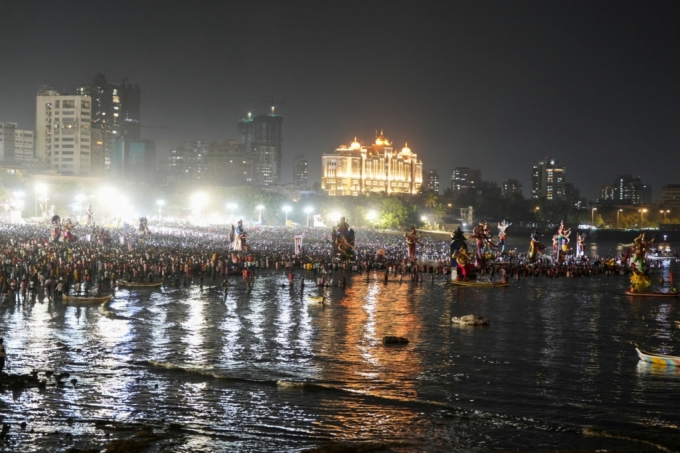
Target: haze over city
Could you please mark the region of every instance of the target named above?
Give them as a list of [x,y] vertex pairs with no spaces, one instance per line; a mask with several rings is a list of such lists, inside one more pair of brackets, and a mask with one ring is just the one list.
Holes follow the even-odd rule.
[[521,180],[527,197],[532,167],[543,156],[555,158],[568,168],[568,178],[588,199],[599,197],[599,187],[621,174],[631,173],[652,185],[657,199],[663,185],[677,183],[680,89],[676,81],[679,65],[674,47],[680,37],[675,23],[680,7],[677,2],[461,2],[416,4],[395,2],[326,3],[310,2],[207,3],[178,5],[156,2],[121,2],[105,10],[93,2],[20,2],[4,5],[0,26],[3,55],[0,76],[0,122],[15,122],[29,130],[35,125],[35,95],[39,84],[70,92],[100,72],[115,83],[125,79],[140,86],[142,137],[155,140],[160,159],[181,142],[238,139],[236,124],[250,112],[267,111],[273,102],[284,119],[282,182],[292,182],[292,157],[303,152],[309,161],[310,183],[320,179],[321,155],[357,138],[363,143],[371,143],[380,129],[400,149],[406,141],[423,162],[424,170],[438,168],[443,188],[453,166],[480,168],[485,181]]

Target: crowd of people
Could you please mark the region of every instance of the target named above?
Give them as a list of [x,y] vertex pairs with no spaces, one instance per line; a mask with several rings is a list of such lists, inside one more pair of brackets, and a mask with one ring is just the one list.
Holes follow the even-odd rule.
[[[24,300],[30,294],[44,293],[46,297],[53,298],[66,294],[94,296],[114,289],[120,279],[132,282],[162,282],[168,285],[202,284],[205,277],[223,282],[231,275],[240,275],[247,284],[252,284],[254,273],[264,270],[305,269],[329,271],[343,269],[353,272],[363,272],[374,269],[384,270],[386,280],[391,275],[409,275],[417,281],[420,273],[449,274],[452,264],[451,243],[422,236],[413,230],[407,236],[365,228],[352,230],[352,254],[339,256],[333,232],[322,228],[298,228],[255,226],[246,231],[241,224],[236,246],[232,227],[179,227],[157,226],[150,229],[145,222],[143,227],[110,229],[86,225],[75,225],[68,231],[78,240],[70,241],[58,240],[46,225],[0,225],[0,291],[6,300]],[[571,255],[557,262],[547,256],[537,258],[530,253],[497,250],[484,266],[478,266],[476,274],[517,278],[535,276],[560,277],[575,277],[599,274],[616,275],[629,272],[621,257],[592,257]],[[296,248],[293,238],[295,234],[304,236],[302,248]],[[473,255],[486,256],[476,250]]]

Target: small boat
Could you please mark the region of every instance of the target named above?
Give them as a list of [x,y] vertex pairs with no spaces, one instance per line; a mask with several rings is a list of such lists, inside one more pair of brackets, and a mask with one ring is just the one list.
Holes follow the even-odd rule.
[[309,295],[308,298],[311,302],[316,302],[323,303],[325,299],[325,297],[323,296],[315,296]]
[[671,366],[680,366],[680,357],[661,354],[657,354],[644,351],[639,350],[641,349],[636,348],[637,353],[640,360],[650,363],[655,364],[659,364]]
[[161,287],[162,285],[162,281],[154,282],[131,282],[124,280],[118,280],[118,285],[122,287],[135,287],[150,288],[154,288]]
[[506,287],[510,286],[510,282],[504,283],[499,282],[477,281],[467,281],[451,280],[452,284],[460,286],[479,287]]
[[113,297],[113,295],[102,296],[98,297],[76,296],[63,295],[62,298],[64,302],[75,303],[93,303],[95,304],[100,303],[104,303],[110,301]]
[[625,291],[625,295],[631,296],[648,297],[666,297],[670,298],[675,297],[680,297],[680,292],[637,292]]

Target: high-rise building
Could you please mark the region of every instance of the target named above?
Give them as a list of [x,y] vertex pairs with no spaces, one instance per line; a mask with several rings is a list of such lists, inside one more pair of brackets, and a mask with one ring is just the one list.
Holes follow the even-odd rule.
[[13,162],[28,161],[34,159],[34,135],[33,131],[23,130],[18,129],[18,123],[0,123],[0,161]]
[[299,154],[295,156],[294,167],[294,183],[298,188],[302,189],[306,189],[308,184],[308,162],[304,154]]
[[532,182],[531,195],[533,199],[544,198],[548,200],[566,199],[565,183],[566,181],[566,167],[560,166],[558,161],[553,159],[545,158],[533,166],[531,184]]
[[245,145],[240,143],[236,140],[227,140],[222,143],[210,143],[207,161],[207,178],[210,184],[221,186],[234,186],[252,184],[252,158],[245,150]]
[[[125,80],[119,84],[111,84],[103,74],[96,74],[92,81],[76,88],[76,93],[81,95],[90,96],[92,100],[92,108],[91,125],[93,129],[99,129],[101,133],[104,152],[103,159],[104,171],[109,173],[111,164],[111,154],[117,146],[117,140],[122,137],[129,143],[139,141],[141,136],[140,131],[140,116],[141,90],[139,86],[130,84]],[[100,168],[93,168],[95,174]],[[100,165],[99,160],[92,164]]]
[[416,194],[421,188],[423,181],[422,163],[407,145],[399,152],[394,150],[391,144],[382,132],[371,145],[363,146],[355,139],[351,146],[342,145],[333,152],[322,156],[322,175],[321,188],[331,196],[362,195],[374,192],[385,192],[389,194]]
[[456,167],[452,170],[451,177],[451,188],[454,194],[459,194],[466,193],[468,189],[475,189],[481,182],[481,170],[468,167]]
[[662,187],[662,192],[661,203],[664,207],[673,206],[680,206],[680,184],[670,184]]
[[166,172],[169,180],[178,181],[208,182],[208,173],[207,169],[208,163],[209,148],[207,144],[200,141],[183,143],[178,147],[170,151]]
[[252,158],[252,180],[255,185],[271,185],[280,183],[282,152],[282,126],[283,118],[275,114],[273,106],[271,113],[252,116],[250,112],[247,118],[240,121],[237,126],[241,139],[241,143],[245,146],[245,150]]
[[49,165],[51,169],[61,174],[78,176],[91,174],[91,97],[82,95],[64,95],[50,89],[41,88],[36,99],[35,157]]
[[440,187],[440,183],[438,171],[433,169],[425,172],[424,177],[424,182],[423,187],[424,185],[425,190],[435,192],[433,193],[439,194]]
[[618,175],[613,185],[606,185],[601,187],[601,192],[599,201],[603,202],[624,203],[628,203],[634,205],[652,203],[652,190],[651,186],[643,184],[640,177],[634,177],[630,174]]
[[116,141],[116,145],[111,154],[110,176],[117,178],[131,180],[143,180],[151,183],[157,174],[157,165],[155,144],[153,140],[131,141],[121,138]]
[[508,179],[502,183],[502,195],[507,197],[512,194],[522,194],[522,184],[519,180],[515,179]]

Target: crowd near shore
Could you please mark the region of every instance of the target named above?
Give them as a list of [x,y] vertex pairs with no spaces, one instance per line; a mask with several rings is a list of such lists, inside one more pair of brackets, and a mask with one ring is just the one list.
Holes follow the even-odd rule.
[[[72,231],[77,239],[73,242],[53,241],[47,225],[17,225],[1,224],[0,229],[0,290],[5,300],[24,300],[28,295],[41,293],[50,299],[64,294],[83,295],[98,295],[114,290],[119,280],[134,282],[162,282],[168,285],[203,284],[204,279],[226,282],[230,275],[244,276],[243,281],[250,285],[258,272],[269,270],[287,270],[292,285],[291,270],[304,269],[313,271],[315,282],[318,273],[324,274],[338,269],[359,273],[380,269],[386,279],[422,281],[422,273],[448,275],[450,271],[450,243],[444,240],[422,237],[417,261],[409,261],[403,235],[361,228],[357,229],[353,261],[341,260],[334,254],[329,229],[256,226],[248,230],[245,250],[235,251],[230,240],[231,227],[152,227],[149,235],[132,228],[109,229],[91,226],[78,226]],[[599,274],[622,275],[628,272],[618,256],[570,258],[556,265],[548,256],[532,263],[524,251],[512,250],[491,260],[491,265],[479,270],[479,274],[493,279],[497,273],[516,279],[527,277],[586,277]],[[294,234],[304,236],[301,253],[295,254]]]

